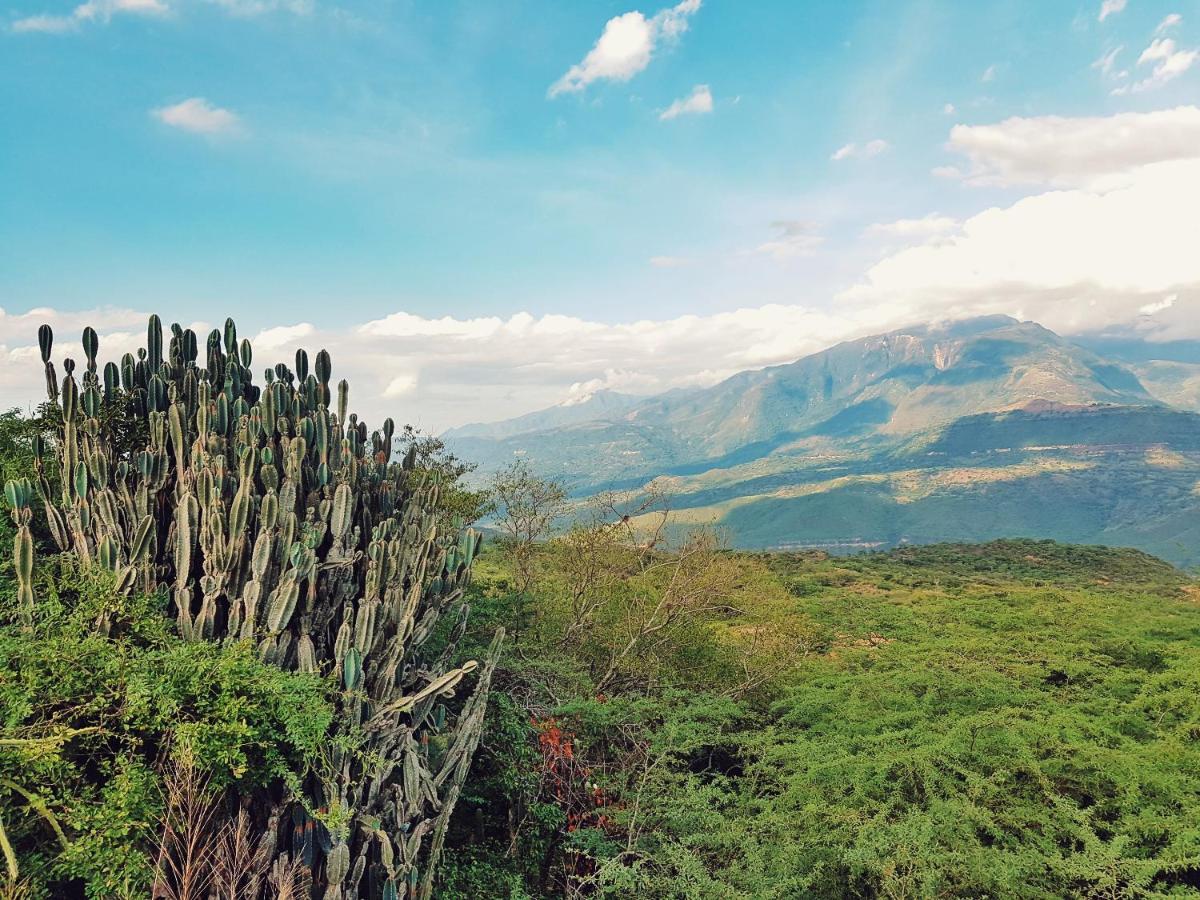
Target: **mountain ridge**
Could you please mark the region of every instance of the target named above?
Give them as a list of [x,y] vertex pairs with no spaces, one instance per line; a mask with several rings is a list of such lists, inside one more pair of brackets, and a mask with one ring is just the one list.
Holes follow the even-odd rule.
[[[565,481],[579,502],[603,490],[635,491],[655,479],[672,494],[673,529],[716,525],[736,548],[793,549],[807,547],[852,550],[945,540],[1024,537],[1134,546],[1181,564],[1200,563],[1200,417],[1189,401],[1192,382],[1170,374],[1187,362],[1153,360],[1126,347],[1116,359],[1060,336],[1036,323],[992,316],[937,326],[916,326],[842,343],[794,362],[736,374],[712,387],[652,397],[595,417],[494,438],[449,435],[448,443],[459,456],[479,462],[482,477],[516,459],[526,460],[536,473]],[[1153,392],[1137,372],[1157,371]]]
[[[522,457],[548,474],[587,479],[588,470],[650,471],[744,455],[747,448],[760,447],[768,453],[789,440],[896,438],[974,413],[1018,408],[1034,400],[1072,404],[1105,403],[1131,405],[1158,404],[1132,370],[1067,341],[1042,326],[1005,317],[986,317],[938,326],[917,326],[844,342],[789,363],[738,373],[708,388],[647,398],[635,403],[625,394],[620,405],[590,417],[584,404],[566,422],[554,422],[543,411],[489,426],[492,435],[458,428],[444,435],[462,455],[479,461],[484,470],[492,470],[512,458]],[[614,457],[597,461],[596,449],[605,447]]]

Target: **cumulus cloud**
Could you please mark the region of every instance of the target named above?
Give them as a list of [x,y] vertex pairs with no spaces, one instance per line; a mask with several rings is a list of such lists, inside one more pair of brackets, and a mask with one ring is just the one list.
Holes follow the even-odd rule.
[[895,238],[908,240],[915,239],[926,239],[946,234],[957,230],[960,224],[957,220],[936,213],[932,213],[920,218],[902,219],[887,223],[878,223],[868,226],[864,231],[864,236]]
[[1145,165],[1124,175],[1120,182],[1036,194],[1008,206],[989,209],[964,221],[959,233],[894,253],[873,266],[860,283],[841,299],[906,311],[904,318],[1005,312],[1033,318],[1058,331],[1077,332],[1130,323],[1169,294],[1177,295],[1173,305],[1155,307],[1155,328],[1177,335],[1200,336],[1200,256],[1191,251],[1200,207],[1200,159],[1194,158]]
[[694,87],[692,93],[685,98],[677,99],[659,115],[659,120],[671,120],[681,115],[704,114],[712,112],[713,108],[713,99],[708,85],[701,84]]
[[1117,14],[1123,11],[1127,4],[1127,0],[1103,0],[1098,15],[1098,21],[1102,22],[1106,20],[1109,16]]
[[868,159],[879,155],[889,148],[888,141],[876,138],[861,145],[854,142],[848,143],[838,148],[830,157],[832,161],[840,161],[848,159]]
[[228,134],[238,129],[240,121],[237,115],[226,109],[214,106],[204,98],[194,97],[173,105],[159,108],[152,111],[153,116],[169,126],[194,133],[205,135]]
[[1150,73],[1144,78],[1116,88],[1111,93],[1118,95],[1142,92],[1160,87],[1188,71],[1200,57],[1200,50],[1192,49],[1180,49],[1172,38],[1156,38],[1141,54],[1137,62],[1138,67],[1151,66]]
[[301,323],[294,325],[273,327],[259,332],[253,339],[253,344],[256,349],[269,352],[281,347],[286,347],[294,344],[313,335],[315,331],[314,326],[309,323]]
[[74,7],[70,13],[64,15],[48,14],[36,15],[18,19],[13,22],[11,28],[16,32],[64,33],[75,30],[87,23],[107,23],[114,16],[120,14],[132,14],[151,15],[167,13],[169,7],[161,0],[90,0]]
[[943,107],[943,114],[948,115],[952,115],[956,112],[956,108],[954,104],[947,102]]
[[948,149],[966,155],[971,165],[966,172],[956,169],[942,173],[978,185],[1050,184],[1056,186],[1084,185],[1104,176],[1119,175],[1148,164],[1171,160],[1200,158],[1200,107],[1184,106],[1176,108],[1144,113],[1125,113],[1104,117],[1013,117],[997,124],[975,126],[955,125],[950,132]]
[[637,10],[614,17],[607,22],[601,35],[592,49],[581,62],[571,67],[548,91],[548,96],[552,98],[561,94],[581,91],[594,81],[601,80],[627,81],[647,67],[661,41],[675,39],[688,29],[690,17],[701,8],[702,0],[684,0],[649,18]]
[[812,255],[824,240],[814,223],[795,220],[778,220],[771,223],[771,227],[778,232],[775,238],[758,246],[751,252],[770,256],[777,260],[785,260]]

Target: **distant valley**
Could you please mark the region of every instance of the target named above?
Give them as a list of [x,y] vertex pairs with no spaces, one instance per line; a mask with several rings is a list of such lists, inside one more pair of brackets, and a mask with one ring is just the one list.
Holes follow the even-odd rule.
[[1130,340],[1070,341],[1032,322],[990,316],[937,327],[921,326],[847,342],[786,365],[740,373],[712,387],[642,398],[608,392],[511,420],[450,430],[444,436],[455,453],[479,463],[482,476],[520,458],[540,474],[560,478],[581,498],[602,490],[633,490],[657,477],[670,492],[675,526],[715,525],[735,547],[787,549],[821,547],[838,553],[937,541],[1022,536],[1137,547],[1181,564],[1200,564],[1200,343],[1159,344]]

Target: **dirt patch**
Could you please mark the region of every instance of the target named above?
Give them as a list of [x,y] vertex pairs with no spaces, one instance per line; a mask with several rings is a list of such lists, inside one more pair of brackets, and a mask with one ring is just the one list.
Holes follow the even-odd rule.
[[855,637],[848,634],[839,632],[835,636],[833,644],[834,648],[847,649],[852,648],[873,649],[893,643],[895,639],[887,638],[877,633],[872,632],[862,637]]

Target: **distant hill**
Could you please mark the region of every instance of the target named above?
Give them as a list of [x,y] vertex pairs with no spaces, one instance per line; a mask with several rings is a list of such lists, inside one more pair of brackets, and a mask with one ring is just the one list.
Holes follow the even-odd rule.
[[1100,354],[1121,362],[1137,375],[1142,384],[1157,398],[1174,406],[1200,412],[1200,340],[1157,342],[1124,338],[1094,338],[1081,341],[1082,345]]
[[581,398],[569,400],[551,407],[510,419],[492,423],[473,423],[449,430],[441,436],[454,441],[471,438],[498,440],[514,436],[572,425],[578,423],[621,416],[642,402],[644,398],[606,390],[598,390]]
[[[557,408],[495,425],[458,430],[445,435],[456,453],[479,462],[484,473],[522,457],[538,472],[565,479],[580,497],[604,488],[634,488],[653,478],[665,478],[674,497],[677,527],[711,522],[725,530],[734,546],[850,550],[949,540],[1021,536],[1140,547],[1179,563],[1200,562],[1200,377],[1200,364],[1151,358],[1152,350],[1127,342],[1107,355],[1059,336],[1035,323],[988,316],[939,327],[919,326],[843,343],[792,363],[739,374],[707,389],[638,400],[625,396],[601,400],[590,417]],[[1173,346],[1174,355],[1186,357],[1190,348]]]

